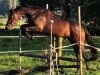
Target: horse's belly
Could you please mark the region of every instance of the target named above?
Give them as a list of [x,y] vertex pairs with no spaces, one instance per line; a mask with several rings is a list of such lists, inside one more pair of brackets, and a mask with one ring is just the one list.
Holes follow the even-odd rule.
[[53,33],[54,33],[54,35],[58,36],[62,36],[62,37],[66,36],[66,37],[70,35],[70,26],[64,26],[63,28],[63,26],[60,28],[55,29]]
[[59,36],[64,37],[65,36],[66,37],[70,35],[70,31],[68,30],[64,30],[66,29],[62,30],[60,28],[60,30],[53,32],[54,37],[55,36]]

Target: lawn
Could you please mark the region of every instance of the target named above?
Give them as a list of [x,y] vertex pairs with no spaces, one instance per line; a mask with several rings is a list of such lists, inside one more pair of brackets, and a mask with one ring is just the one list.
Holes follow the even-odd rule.
[[[21,59],[21,64],[20,62],[20,58],[18,54],[20,53],[2,53],[4,54],[0,54],[0,72],[1,74],[5,74],[9,73],[9,70],[13,70],[18,69],[21,67],[21,68],[26,70],[26,69],[30,71],[25,75],[47,75],[49,74],[49,70],[47,70],[43,71],[43,67],[48,65],[44,63],[46,62],[44,61],[46,60],[37,58],[25,57],[21,57],[22,61]],[[32,53],[37,54],[45,54],[43,53],[45,52],[40,50],[50,49],[50,39],[38,38],[33,39],[35,40],[31,40],[24,38],[22,38],[22,51],[26,50],[29,51],[27,50],[32,50],[31,54]],[[19,38],[8,38],[2,39],[1,37],[0,42],[0,51],[19,51]],[[84,75],[100,75],[100,52],[98,52],[98,59],[96,61],[92,61],[88,63],[89,65],[90,70],[87,70],[83,59],[83,71]],[[76,68],[64,68],[63,70],[62,68],[60,75],[75,75],[76,72],[76,75],[79,75],[79,70],[78,73]],[[64,50],[62,56],[65,57],[76,58],[75,55],[76,54],[72,51],[66,51],[69,49],[65,49],[67,50]],[[77,62],[62,61],[62,64],[65,65],[75,65],[76,63]],[[100,42],[100,40],[94,39],[94,42],[96,42],[95,44]],[[63,43],[63,45],[68,44],[66,45],[70,44],[64,40]],[[57,75],[57,71],[55,68],[55,75]],[[100,47],[100,45],[96,45],[99,47]]]
[[[11,53],[13,54],[1,54],[0,57],[0,73],[10,72],[9,71],[9,70],[18,69],[19,69],[21,65],[21,68],[27,70],[25,69],[30,70],[26,75],[48,75],[49,71],[48,73],[49,70],[45,70],[44,72],[42,67],[47,66],[44,61],[44,59],[35,58],[27,57],[20,57],[22,58],[21,63],[20,63],[18,54],[16,53],[17,54],[13,53],[15,54]],[[100,58],[99,58],[95,61],[93,61],[89,62],[89,66],[90,70],[87,70],[84,61],[83,64],[83,73],[86,75],[100,75]],[[66,68],[62,69],[62,71],[60,75],[74,75],[75,73],[76,72],[76,73],[76,75],[79,75],[79,70],[77,73],[76,70],[77,72],[77,69],[73,68]],[[74,51],[64,51],[63,54],[64,57],[68,57],[75,58],[75,56],[73,52]],[[62,64],[65,65],[75,65],[76,63],[74,62],[62,61]],[[39,53],[35,52],[34,53],[34,54],[38,53],[36,54],[42,54],[42,52],[37,52]],[[55,75],[57,75],[57,71],[56,70],[58,69],[55,69]],[[99,54],[100,56],[100,53]]]

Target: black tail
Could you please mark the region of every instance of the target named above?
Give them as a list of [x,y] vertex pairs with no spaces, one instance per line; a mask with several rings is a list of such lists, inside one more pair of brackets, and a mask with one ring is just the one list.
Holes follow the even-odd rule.
[[90,34],[84,25],[83,26],[83,27],[85,31],[86,36],[86,40],[89,45],[94,46],[89,48],[91,49],[91,57],[89,58],[90,62],[92,60],[96,60],[97,58],[97,49],[93,48],[94,47],[95,47],[93,41],[93,40]]

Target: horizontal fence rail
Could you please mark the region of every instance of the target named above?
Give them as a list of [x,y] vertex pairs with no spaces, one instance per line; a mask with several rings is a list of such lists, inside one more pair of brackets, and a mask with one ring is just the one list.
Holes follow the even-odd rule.
[[[5,38],[17,38],[20,39],[20,38],[26,38],[23,36],[20,37],[20,36],[0,36],[0,39],[5,39]],[[1,53],[20,53],[20,51],[18,51],[19,48],[18,48],[17,51],[14,51],[12,50],[12,51],[0,51],[0,55]],[[29,50],[23,50],[21,52],[35,52],[35,51],[45,51],[45,49],[42,50],[33,50],[33,49],[29,49]],[[33,36],[34,38],[44,38],[49,36],[41,36],[41,35],[38,35],[38,36]],[[95,39],[97,38],[97,39],[100,39],[100,36],[92,36]],[[73,51],[73,49],[70,49],[70,48],[69,49],[68,48],[67,49],[62,49],[67,51]],[[100,43],[94,43],[100,45]],[[89,49],[86,50],[89,51]],[[17,47],[19,47],[19,45]],[[98,51],[100,51],[100,49]],[[33,42],[35,42],[33,41]],[[19,41],[18,41],[19,42]],[[19,43],[18,43],[19,44]],[[10,45],[10,44],[9,44]],[[49,49],[48,49],[49,50]]]
[[[0,38],[19,38],[20,36],[4,36],[0,36]],[[32,36],[35,38],[46,37],[48,36]],[[23,37],[25,36],[21,36],[22,37]]]
[[[19,36],[0,36],[0,38],[19,38]],[[41,37],[48,37],[46,36],[40,35],[42,36],[32,36],[34,37],[38,37],[36,38]],[[92,38],[100,38],[100,36],[92,36]],[[23,37],[25,36],[20,36]]]

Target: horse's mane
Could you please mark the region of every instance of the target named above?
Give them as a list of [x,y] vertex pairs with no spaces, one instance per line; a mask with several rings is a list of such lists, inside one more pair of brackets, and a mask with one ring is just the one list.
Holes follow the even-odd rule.
[[19,6],[14,9],[15,11],[21,9],[25,8],[34,9],[32,8],[37,9],[47,9],[39,6]]

